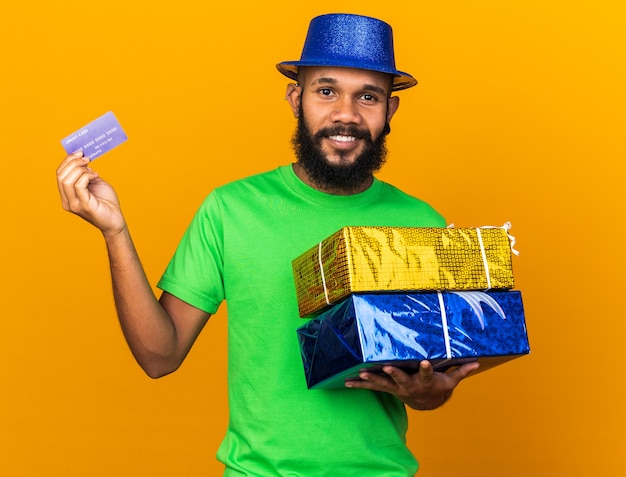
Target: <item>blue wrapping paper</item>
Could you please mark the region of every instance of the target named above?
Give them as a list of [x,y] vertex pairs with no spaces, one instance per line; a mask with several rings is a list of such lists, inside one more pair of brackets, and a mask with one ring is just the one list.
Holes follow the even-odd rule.
[[379,372],[385,364],[391,364],[411,373],[417,371],[420,361],[425,359],[431,361],[436,370],[445,371],[466,362],[478,360],[481,364],[479,372],[530,352],[520,291],[460,291],[455,292],[424,292],[379,294],[357,293],[300,327],[297,332],[308,388],[343,388],[346,379],[357,379],[360,369]]

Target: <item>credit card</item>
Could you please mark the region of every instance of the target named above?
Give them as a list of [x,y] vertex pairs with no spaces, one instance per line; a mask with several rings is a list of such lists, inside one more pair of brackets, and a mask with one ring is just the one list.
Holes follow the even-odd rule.
[[92,160],[113,149],[127,140],[127,136],[123,130],[113,112],[107,112],[107,113],[91,122],[65,138],[61,141],[62,145],[67,153],[70,154],[82,150],[85,157],[89,157]]

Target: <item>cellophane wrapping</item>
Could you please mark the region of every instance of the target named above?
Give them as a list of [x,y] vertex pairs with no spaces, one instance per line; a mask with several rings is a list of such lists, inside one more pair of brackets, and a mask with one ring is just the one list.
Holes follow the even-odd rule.
[[309,321],[297,330],[306,381],[309,388],[343,388],[347,379],[357,379],[361,370],[380,372],[384,365],[394,365],[411,373],[417,371],[420,360],[430,360],[437,371],[445,371],[466,362],[479,360],[481,372],[530,352],[521,293],[515,290],[483,292],[479,291],[354,294],[342,302]]
[[514,289],[510,240],[505,228],[431,228],[409,227],[354,227],[342,228],[292,261],[300,316],[304,317],[317,313],[342,300],[352,293],[382,291]]

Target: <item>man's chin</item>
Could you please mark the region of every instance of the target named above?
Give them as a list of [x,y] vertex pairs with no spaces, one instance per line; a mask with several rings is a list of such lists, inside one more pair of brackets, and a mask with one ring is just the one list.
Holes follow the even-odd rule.
[[349,167],[353,165],[358,159],[364,148],[360,147],[355,149],[349,150],[338,150],[334,148],[330,149],[324,148],[322,150],[324,154],[326,162],[331,166],[338,167]]
[[343,156],[338,155],[332,156],[326,155],[325,160],[329,167],[340,169],[348,168],[354,165],[357,159],[357,155]]

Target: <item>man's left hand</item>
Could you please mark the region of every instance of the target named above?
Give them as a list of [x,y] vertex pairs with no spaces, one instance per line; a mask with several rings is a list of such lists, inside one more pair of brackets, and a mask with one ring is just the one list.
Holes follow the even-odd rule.
[[451,395],[454,388],[465,378],[479,367],[477,362],[464,364],[450,372],[436,372],[429,361],[425,360],[420,362],[419,371],[413,374],[409,374],[394,366],[383,366],[383,375],[364,371],[359,374],[361,381],[346,381],[346,387],[386,392],[394,395],[411,408],[419,410],[429,410],[437,408],[447,401]]

